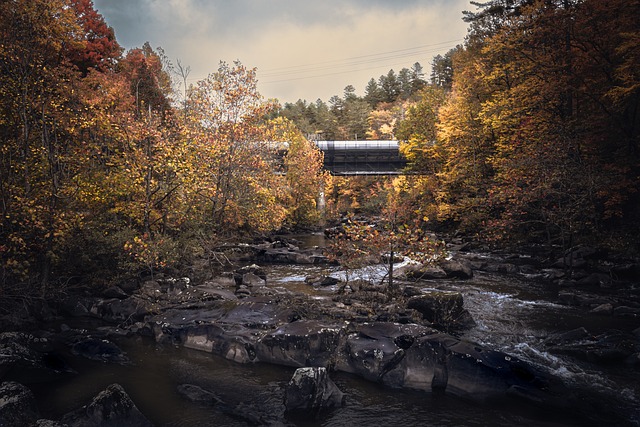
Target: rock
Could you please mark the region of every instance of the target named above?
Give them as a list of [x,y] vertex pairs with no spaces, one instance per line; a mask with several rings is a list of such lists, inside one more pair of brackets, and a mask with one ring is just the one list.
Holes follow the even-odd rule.
[[180,293],[186,290],[190,287],[190,279],[187,277],[183,277],[179,278],[161,278],[156,280],[160,287],[161,293]]
[[267,278],[265,270],[261,267],[255,264],[253,264],[238,269],[234,271],[233,276],[237,286],[238,285],[242,284],[242,279],[244,275],[250,273],[255,275],[259,277],[266,282]]
[[5,427],[22,427],[32,425],[39,417],[39,413],[33,393],[25,386],[16,382],[4,382],[0,384],[0,426]]
[[266,280],[253,273],[246,273],[242,275],[242,279],[241,285],[247,286],[250,289],[256,287],[261,287],[266,285]]
[[123,289],[118,286],[114,286],[107,288],[103,293],[102,291],[102,296],[105,298],[116,299],[125,299],[129,297],[129,296]]
[[563,404],[563,393],[568,392],[561,384],[535,367],[507,354],[486,349],[472,343],[460,340],[430,328],[417,325],[405,325],[386,323],[372,323],[359,326],[358,331],[348,335],[343,356],[337,359],[335,365],[336,369],[359,375],[366,379],[379,382],[392,387],[407,388],[431,392],[442,392],[477,401],[482,401],[511,396],[530,402],[542,403],[554,406]]
[[576,283],[581,286],[596,287],[605,287],[611,285],[611,276],[601,273],[591,273],[583,278],[579,279]]
[[10,380],[22,383],[34,383],[60,379],[65,375],[73,372],[65,361],[56,353],[48,340],[44,338],[39,338],[29,334],[13,332],[0,333],[0,380]]
[[125,299],[119,299],[117,298],[99,301],[93,307],[91,311],[96,316],[108,322],[130,324],[142,320],[154,310],[151,302],[145,299],[140,298],[137,296],[132,296]]
[[588,264],[588,260],[593,259],[598,256],[598,250],[592,247],[580,246],[582,247],[577,247],[570,250],[562,257],[557,260],[553,265],[554,267],[561,268],[569,267],[574,268],[583,268]]
[[235,292],[235,296],[238,298],[245,298],[251,296],[251,291],[247,285],[242,284],[238,286]]
[[340,281],[339,279],[329,276],[316,276],[314,277],[309,277],[305,278],[305,283],[315,287],[326,287],[333,286],[337,285]]
[[217,404],[222,402],[220,398],[215,394],[209,391],[205,390],[198,386],[189,384],[182,384],[177,387],[177,392],[188,400],[192,402],[207,406],[213,406]]
[[415,310],[422,314],[423,319],[434,325],[445,330],[455,329],[472,326],[474,323],[468,311],[463,308],[463,298],[462,294],[458,292],[436,291],[429,291],[410,298],[407,302],[407,308]]
[[63,424],[57,421],[50,420],[46,419],[40,419],[36,421],[35,426],[36,427],[70,427],[66,424]]
[[562,340],[546,340],[545,344],[550,345],[549,351],[554,353],[567,355],[590,362],[603,364],[623,362],[635,353],[640,351],[640,342],[633,334],[625,333],[620,331],[612,330],[595,337],[583,334],[583,327],[571,332],[576,334],[574,339],[567,333],[567,338]]
[[269,333],[262,337],[256,345],[256,354],[259,361],[295,367],[316,366],[329,366],[340,343],[344,327],[311,320],[301,320],[283,325],[273,332]]
[[473,278],[473,272],[470,266],[466,261],[448,260],[443,260],[439,262],[439,266],[446,272],[447,278],[468,279]]
[[544,345],[551,346],[564,344],[593,339],[592,336],[584,327],[580,327],[575,329],[565,332],[549,335],[544,341]]
[[637,281],[640,276],[640,263],[629,263],[625,264],[613,266],[610,270],[610,273],[615,280],[626,280]]
[[511,274],[516,274],[520,272],[520,268],[517,265],[509,263],[488,263],[483,269],[484,271],[496,273]]
[[84,357],[88,359],[103,362],[125,364],[129,363],[129,360],[119,347],[109,340],[92,337],[81,337],[79,340],[72,344],[71,349],[74,354]]
[[111,384],[105,390],[101,392],[87,405],[66,415],[62,418],[61,422],[71,427],[152,427],[151,423],[138,409],[134,403],[122,387],[118,384]]
[[606,304],[601,304],[591,310],[590,313],[604,315],[612,315],[614,309],[612,304],[610,303],[604,303]]
[[329,377],[326,368],[322,367],[305,367],[297,369],[285,389],[285,407],[287,412],[302,412],[307,415],[317,417],[320,413],[333,408],[342,406],[344,403],[344,395]]
[[447,274],[443,268],[436,266],[417,264],[410,264],[397,268],[394,272],[394,277],[415,281],[420,280],[432,280],[443,279],[447,277]]
[[640,317],[640,308],[624,306],[619,306],[614,308],[613,313],[614,316],[625,317]]

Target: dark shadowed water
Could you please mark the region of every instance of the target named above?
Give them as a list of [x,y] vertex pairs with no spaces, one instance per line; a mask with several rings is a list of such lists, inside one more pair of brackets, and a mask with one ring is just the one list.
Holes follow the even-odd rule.
[[[478,325],[463,334],[462,338],[508,353],[535,364],[561,378],[570,386],[584,391],[586,402],[596,402],[593,411],[599,413],[598,404],[605,406],[606,411],[622,414],[623,421],[610,422],[594,417],[583,418],[567,413],[552,413],[530,407],[518,406],[511,402],[481,405],[450,396],[392,389],[368,382],[347,374],[333,373],[331,378],[346,395],[346,405],[318,419],[284,419],[286,424],[302,426],[455,426],[523,426],[640,425],[640,371],[619,365],[603,368],[545,352],[543,341],[549,334],[584,326],[594,335],[612,328],[630,331],[640,326],[637,319],[624,319],[591,315],[582,309],[557,305],[555,292],[533,279],[485,273],[479,273],[470,281],[437,281],[420,284],[425,288],[459,291],[464,294],[466,306]],[[265,420],[282,420],[283,389],[293,374],[293,368],[259,364],[241,365],[213,355],[188,349],[157,345],[150,340],[135,338],[119,342],[133,363],[127,366],[106,365],[69,356],[80,375],[35,389],[44,415],[53,418],[87,403],[87,396],[95,395],[111,383],[120,383],[130,395],[141,411],[158,426],[245,426],[250,424],[222,407],[203,407],[185,400],[176,392],[177,385],[185,383],[194,384],[218,394],[230,408],[242,405]],[[336,273],[333,267],[295,266],[269,266],[268,284],[311,294],[318,298],[330,298],[330,290],[311,289],[303,279],[311,274]],[[320,236],[312,236],[312,244],[322,244]]]

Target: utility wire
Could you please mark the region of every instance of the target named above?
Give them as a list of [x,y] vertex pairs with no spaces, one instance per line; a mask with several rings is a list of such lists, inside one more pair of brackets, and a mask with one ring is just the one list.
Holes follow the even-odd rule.
[[[378,53],[329,60],[312,63],[287,66],[266,69],[262,71],[258,70],[258,76],[262,84],[268,84],[316,78],[369,70],[390,66],[403,65],[395,60],[406,58],[417,57],[442,51],[445,47],[453,47],[464,39],[459,39],[436,43]],[[331,71],[326,74],[322,71]],[[188,80],[199,80],[194,78]],[[366,66],[376,64],[375,66]]]

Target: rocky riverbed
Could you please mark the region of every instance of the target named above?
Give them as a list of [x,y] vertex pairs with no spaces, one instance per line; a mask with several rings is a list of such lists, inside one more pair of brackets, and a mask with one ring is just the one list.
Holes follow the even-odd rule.
[[309,274],[303,282],[312,292],[291,291],[270,277],[269,265],[326,266],[327,260],[320,249],[301,249],[290,242],[276,241],[253,245],[238,245],[225,248],[224,257],[246,265],[224,274],[201,270],[189,278],[157,275],[132,286],[110,287],[101,297],[73,295],[59,306],[40,310],[40,318],[48,321],[26,332],[7,331],[0,335],[0,425],[151,425],[122,386],[114,383],[94,397],[86,396],[86,404],[53,420],[44,420],[29,386],[41,389],[43,383],[61,381],[76,374],[69,355],[106,364],[125,365],[133,363],[117,342],[125,337],[142,337],[164,347],[178,347],[209,353],[238,365],[276,365],[299,369],[279,391],[283,398],[268,413],[228,400],[196,384],[180,384],[177,391],[183,398],[251,425],[295,424],[301,414],[316,419],[346,403],[343,394],[330,379],[335,375],[354,375],[386,388],[449,396],[479,405],[523,405],[564,415],[570,414],[579,424],[598,425],[607,422],[636,426],[638,417],[608,405],[609,399],[573,386],[541,365],[474,339],[478,328],[461,293],[447,285],[473,280],[474,275],[493,274],[534,278],[554,290],[554,304],[573,306],[606,320],[619,319],[625,328],[593,331],[582,325],[545,336],[543,346],[549,353],[583,360],[595,366],[617,364],[637,377],[640,366],[640,331],[633,327],[640,313],[635,263],[600,263],[595,251],[583,249],[547,263],[528,256],[490,256],[466,252],[460,245],[451,248],[454,256],[433,267],[406,266],[395,270],[402,291],[391,299],[379,283],[362,280],[341,285],[338,274]]

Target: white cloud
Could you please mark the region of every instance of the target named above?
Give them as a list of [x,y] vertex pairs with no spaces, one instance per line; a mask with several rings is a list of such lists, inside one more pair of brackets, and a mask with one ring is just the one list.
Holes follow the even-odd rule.
[[462,40],[466,33],[466,25],[461,19],[461,11],[468,6],[468,0],[406,0],[327,0],[323,1],[283,0],[136,0],[94,0],[96,7],[115,30],[118,40],[126,48],[138,47],[148,40],[155,47],[160,45],[171,59],[179,59],[192,69],[191,78],[199,79],[216,70],[220,59],[229,62],[238,59],[247,67],[258,67],[259,88],[263,95],[286,102],[301,98],[310,101],[320,98],[326,101],[331,95],[341,95],[345,85],[352,84],[361,95],[369,78],[377,78],[392,68],[397,71],[419,61],[426,71],[434,55],[444,53]]

